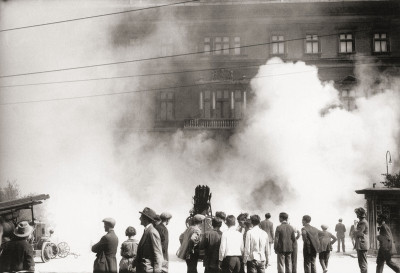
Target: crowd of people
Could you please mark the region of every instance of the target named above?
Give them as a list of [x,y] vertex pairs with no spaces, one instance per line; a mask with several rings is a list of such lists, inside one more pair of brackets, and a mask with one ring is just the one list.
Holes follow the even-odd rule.
[[[321,224],[321,230],[311,226],[311,218],[308,214],[302,217],[302,227],[300,231],[289,223],[289,215],[283,211],[279,215],[279,224],[274,231],[270,213],[265,213],[265,220],[261,221],[260,215],[255,214],[250,216],[246,213],[242,213],[236,217],[219,211],[211,219],[211,227],[207,229],[205,222],[210,219],[201,214],[194,215],[190,220],[189,225],[179,238],[181,244],[176,254],[180,259],[185,260],[187,267],[187,273],[197,273],[198,260],[203,259],[204,273],[245,273],[264,273],[270,264],[272,248],[277,256],[277,273],[297,273],[297,240],[302,236],[303,243],[304,273],[316,273],[316,262],[317,254],[323,272],[327,272],[332,245],[338,240],[338,253],[341,247],[345,253],[344,235],[346,231],[341,218],[335,228],[337,237],[328,231],[328,226]],[[120,249],[121,259],[118,266],[116,255],[118,251],[118,238],[113,230],[116,222],[113,218],[105,218],[103,221],[106,234],[91,249],[96,255],[93,267],[93,272],[147,273],[152,272],[157,273],[168,272],[168,248],[169,238],[167,226],[172,217],[170,213],[164,212],[159,215],[153,210],[147,207],[140,212],[140,222],[144,227],[144,232],[139,241],[135,238],[136,230],[133,226],[127,227],[125,233],[127,239],[121,245]],[[11,238],[3,236],[4,221],[0,226],[0,272],[34,271],[33,248],[28,242],[34,228],[26,221],[22,221],[14,229]],[[354,241],[353,246],[357,253],[359,267],[361,273],[367,273],[367,251],[369,247],[369,229],[365,209],[357,208],[355,212],[359,221],[354,223],[350,230],[350,235]],[[400,267],[392,261],[392,255],[396,252],[390,228],[386,223],[387,215],[382,214],[377,217],[379,247],[376,272],[382,273],[385,262],[394,272],[400,272]]]

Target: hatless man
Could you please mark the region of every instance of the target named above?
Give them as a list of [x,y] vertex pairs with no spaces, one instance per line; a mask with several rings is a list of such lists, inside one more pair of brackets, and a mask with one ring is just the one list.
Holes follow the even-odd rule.
[[205,219],[205,215],[197,214],[191,219],[191,223],[189,227],[181,235],[179,239],[181,243],[177,256],[181,259],[185,260],[187,265],[187,273],[197,273],[197,265],[199,257],[199,247],[201,230],[200,229],[201,222]]
[[351,239],[353,247],[354,250],[355,248],[355,238],[354,233],[357,226],[358,222],[357,220],[354,220],[354,224],[352,225],[351,226],[349,233],[349,235]]
[[215,213],[215,217],[219,218],[220,220],[221,218],[222,224],[222,225],[220,229],[222,233],[223,232],[226,231],[228,228],[225,222],[226,220],[226,213],[222,211],[218,211]]
[[33,227],[29,225],[28,221],[23,221],[19,223],[14,231],[14,237],[10,241],[6,242],[1,246],[2,250],[0,257],[0,272],[6,272],[29,271],[34,272],[35,268],[34,255],[32,246],[29,244],[28,240],[32,234],[33,230]]
[[137,251],[137,255],[133,263],[133,267],[136,267],[136,273],[145,273],[149,272],[160,273],[162,272],[163,256],[162,250],[161,239],[158,231],[154,228],[153,224],[155,220],[156,216],[155,211],[150,208],[145,207],[142,212],[139,212],[141,215],[139,219],[142,226],[144,226],[144,232],[139,242]]
[[384,263],[386,263],[391,269],[397,273],[400,273],[400,266],[392,261],[392,255],[396,253],[396,250],[392,234],[390,228],[386,223],[387,219],[387,215],[383,214],[379,214],[377,219],[379,234],[376,239],[379,241],[379,248],[376,263],[377,261],[377,265],[376,272],[379,273],[383,273]]
[[337,240],[337,252],[340,252],[340,246],[342,243],[342,249],[344,253],[345,251],[345,236],[346,228],[344,224],[343,225],[342,220],[340,217],[339,221],[340,222],[336,224],[335,228]]
[[226,223],[228,227],[228,229],[222,233],[220,249],[219,250],[219,269],[221,269],[223,273],[239,273],[241,268],[240,261],[244,250],[243,235],[235,229],[235,218],[233,215],[229,215],[226,219]]
[[357,225],[356,229],[354,233],[355,239],[355,248],[357,252],[357,254],[358,262],[360,270],[361,273],[367,273],[368,271],[367,257],[366,255],[369,248],[369,227],[368,223],[365,218],[366,218],[366,212],[364,208],[360,207],[355,209],[355,212],[359,221]]
[[303,227],[301,231],[303,240],[303,246],[304,268],[304,273],[316,273],[316,259],[317,253],[320,253],[321,251],[319,236],[320,231],[316,228],[310,225],[311,219],[310,215],[303,215],[302,221]]
[[212,225],[213,229],[205,233],[201,248],[204,249],[205,253],[204,257],[203,264],[205,268],[204,273],[219,273],[218,264],[219,266],[219,251],[221,240],[222,233],[220,230],[222,223],[222,219],[215,217],[212,220]]
[[245,247],[244,252],[243,261],[246,266],[247,264],[247,273],[264,273],[266,265],[268,264],[269,242],[268,234],[263,230],[259,228],[260,221],[260,217],[257,215],[251,215],[250,220],[253,228],[248,231],[246,235]]
[[292,261],[291,257],[293,250],[293,245],[295,241],[295,232],[293,227],[288,224],[288,214],[282,211],[279,215],[279,220],[281,224],[276,228],[274,242],[274,249],[277,256],[277,267],[278,273],[292,273]]
[[270,220],[271,216],[271,214],[270,213],[266,213],[265,216],[265,220],[263,220],[260,224],[260,228],[265,231],[268,235],[269,240],[268,249],[269,247],[269,251],[268,253],[269,257],[268,261],[270,261],[271,251],[272,245],[274,241],[274,229],[272,221]]
[[99,242],[92,246],[91,250],[96,254],[96,259],[94,263],[94,268],[93,272],[97,273],[98,272],[104,272],[117,273],[117,264],[116,255],[118,248],[118,238],[114,232],[114,228],[116,221],[112,218],[106,218],[101,221],[104,223],[104,229],[107,234],[102,237]]

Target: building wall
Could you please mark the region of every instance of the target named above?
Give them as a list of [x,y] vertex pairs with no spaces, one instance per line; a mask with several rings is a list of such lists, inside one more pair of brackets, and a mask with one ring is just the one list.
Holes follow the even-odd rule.
[[[400,3],[396,1],[373,1],[333,2],[317,1],[305,3],[301,1],[295,3],[268,1],[228,1],[203,0],[192,4],[176,6],[165,9],[160,15],[156,12],[146,17],[146,22],[161,27],[173,21],[179,26],[178,31],[184,32],[184,40],[171,40],[166,47],[172,47],[165,50],[166,55],[171,55],[190,52],[202,52],[205,48],[205,38],[210,38],[210,50],[214,49],[217,37],[229,37],[229,47],[235,46],[234,37],[240,37],[240,55],[232,54],[235,49],[230,49],[231,54],[189,54],[185,56],[170,58],[159,64],[157,69],[168,69],[172,67],[177,71],[205,69],[202,71],[176,75],[173,80],[168,80],[168,86],[182,86],[184,87],[171,89],[173,96],[169,103],[173,110],[167,118],[160,94],[156,95],[156,128],[183,128],[185,120],[205,118],[204,109],[200,109],[200,92],[222,90],[242,90],[250,99],[249,79],[255,75],[259,65],[264,63],[273,56],[278,56],[287,61],[303,60],[307,63],[316,65],[320,68],[319,77],[323,80],[333,80],[340,89],[346,90],[357,83],[354,71],[356,62],[373,63],[378,70],[384,71],[389,68],[398,73],[400,64]],[[373,53],[373,37],[375,33],[386,33],[389,51],[382,54]],[[354,50],[349,53],[339,53],[339,33],[352,34]],[[318,35],[318,54],[305,54],[306,42],[304,38],[311,34]],[[272,54],[272,36],[283,36],[285,51],[281,54]],[[231,77],[214,77],[221,67],[228,67],[223,73],[232,71]],[[223,119],[238,119],[231,115]],[[142,22],[144,18],[138,18],[136,23]],[[216,119],[218,115],[211,115],[210,119]],[[136,24],[134,19],[130,24]]]

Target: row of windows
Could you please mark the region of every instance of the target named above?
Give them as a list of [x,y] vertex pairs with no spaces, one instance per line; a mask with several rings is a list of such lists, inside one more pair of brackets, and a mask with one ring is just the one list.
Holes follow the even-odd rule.
[[[201,117],[208,119],[212,118],[223,119],[241,119],[246,111],[247,99],[247,92],[242,90],[225,90],[207,91],[209,90],[199,92],[199,109]],[[163,91],[159,93],[159,115],[158,119],[163,121],[174,120],[174,92],[170,91]],[[355,91],[342,90],[340,94],[344,109],[351,111],[355,109]]]
[[[204,54],[209,55],[238,55],[242,54],[240,46],[240,37],[204,37]],[[373,44],[373,53],[385,53],[389,52],[389,39],[387,33],[375,33],[372,38]],[[342,33],[338,35],[339,43],[339,53],[351,53],[355,52],[355,41],[353,33]],[[273,55],[282,55],[286,53],[286,44],[284,35],[272,35],[270,43],[270,53]],[[305,40],[305,54],[316,54],[321,53],[320,37],[316,34],[307,34]]]
[[[215,91],[203,91],[199,93],[199,110],[202,118],[211,118],[232,119],[230,118],[238,119],[242,118],[246,107],[247,100],[246,91],[238,90],[231,91],[229,90],[219,90]],[[174,120],[174,92],[170,91],[162,91],[159,95],[159,113],[158,120]]]

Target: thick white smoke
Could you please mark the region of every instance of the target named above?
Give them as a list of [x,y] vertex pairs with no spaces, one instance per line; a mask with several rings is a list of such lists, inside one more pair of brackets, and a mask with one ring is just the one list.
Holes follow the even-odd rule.
[[[174,214],[170,226],[170,256],[174,254],[178,246],[178,235],[185,229],[184,222],[192,206],[192,198],[196,185],[207,184],[212,189],[212,211],[222,210],[229,214],[244,212],[263,214],[270,211],[276,224],[281,211],[288,211],[292,225],[300,227],[302,215],[310,214],[314,225],[329,224],[331,230],[339,217],[344,218],[345,224],[350,225],[354,217],[353,208],[364,204],[363,196],[357,195],[354,190],[368,187],[382,180],[381,173],[385,172],[385,153],[389,149],[396,163],[399,152],[400,85],[393,84],[377,92],[366,92],[367,97],[359,97],[356,102],[357,109],[349,113],[340,107],[339,95],[331,83],[321,83],[316,68],[301,63],[284,63],[278,59],[273,59],[261,68],[251,83],[253,98],[247,108],[247,115],[241,126],[230,139],[214,137],[208,132],[179,131],[174,134],[137,132],[148,120],[146,113],[152,113],[146,95],[135,94],[2,106],[0,110],[0,149],[1,184],[8,179],[17,180],[24,193],[48,193],[52,197],[45,202],[50,222],[59,238],[69,243],[73,252],[89,251],[91,242],[96,242],[103,233],[101,219],[110,216],[117,220],[116,231],[122,242],[125,228],[129,225],[136,227],[140,238],[139,211],[148,206],[159,212],[168,211]],[[117,49],[110,38],[115,31],[115,24],[105,20],[86,22],[72,28],[69,26],[11,33],[0,40],[2,74],[9,74],[127,59],[129,48]],[[139,80],[133,79],[127,81],[105,81],[1,90],[1,102],[18,101],[77,96],[140,89]],[[118,75],[122,72],[136,75],[142,71],[139,66],[130,66],[111,67],[26,78],[25,81],[48,81]],[[70,18],[86,15],[88,10],[74,9],[68,14],[62,10],[52,13],[52,5],[35,11],[49,21],[57,20],[57,14]],[[131,58],[153,56],[155,52],[134,52]],[[360,72],[360,89],[370,88],[362,76],[368,72]],[[18,77],[1,84],[14,84],[21,83]],[[33,24],[26,17],[19,25]],[[151,35],[144,31],[149,44],[153,41]],[[133,111],[139,118],[139,126],[138,119],[128,117]],[[21,7],[16,7],[12,10],[18,15]],[[16,43],[22,36],[25,42],[20,44]],[[179,52],[189,52],[182,47]],[[391,170],[399,170],[396,164]]]

